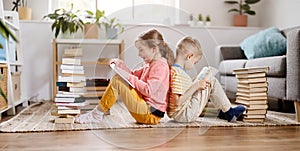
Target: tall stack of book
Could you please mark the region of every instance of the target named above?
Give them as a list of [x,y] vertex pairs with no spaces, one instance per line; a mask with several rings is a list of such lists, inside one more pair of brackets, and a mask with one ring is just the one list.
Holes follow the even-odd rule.
[[82,49],[80,48],[72,48],[64,50],[62,58],[62,63],[60,67],[61,71],[61,75],[58,78],[56,84],[58,88],[58,93],[57,93],[54,101],[56,106],[57,110],[55,115],[59,117],[55,119],[55,123],[74,123],[75,117],[78,114],[80,114],[80,107],[86,105],[85,100],[83,96],[85,92],[85,80],[84,67],[85,66],[81,65]]
[[268,106],[267,101],[267,95],[268,85],[266,77],[266,73],[268,72],[269,68],[270,67],[254,67],[250,68],[244,68],[233,70],[233,72],[236,76],[238,82],[237,91],[236,103],[242,104],[246,106],[247,107],[246,112],[245,112],[243,117],[243,121],[248,122],[263,123],[265,119],[267,111]]

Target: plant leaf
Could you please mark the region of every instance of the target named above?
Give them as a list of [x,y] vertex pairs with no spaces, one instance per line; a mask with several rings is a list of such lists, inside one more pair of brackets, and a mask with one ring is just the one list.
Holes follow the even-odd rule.
[[231,9],[227,11],[229,12],[227,13],[232,12],[239,12],[239,10],[237,9]]
[[242,4],[242,9],[246,11],[249,11],[250,10],[250,6],[248,4],[244,4],[243,6]]
[[245,0],[245,3],[248,4],[254,4],[259,2],[261,0]]
[[238,1],[232,1],[228,0],[230,1],[224,1],[225,3],[230,4],[238,4]]
[[255,15],[256,14],[255,11],[247,10],[249,11],[246,11],[244,12],[250,15]]

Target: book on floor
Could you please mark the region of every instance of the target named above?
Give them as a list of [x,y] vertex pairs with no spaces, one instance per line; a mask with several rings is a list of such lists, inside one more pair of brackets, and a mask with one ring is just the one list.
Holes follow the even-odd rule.
[[238,83],[237,87],[238,85],[238,88],[250,88],[263,87],[267,87],[268,85],[268,83],[266,82],[261,82],[257,83]]
[[267,110],[265,109],[247,109],[246,112],[247,115],[254,114],[267,114]]
[[238,91],[243,92],[267,92],[267,87],[262,87],[250,88],[238,87]]
[[235,94],[238,96],[250,97],[261,96],[267,96],[267,93],[265,92],[241,92],[239,91]]
[[267,72],[269,71],[269,67],[251,67],[247,68],[241,68],[233,70],[233,74],[241,74],[254,73],[263,72]]
[[266,75],[266,73],[264,72],[259,72],[257,73],[250,73],[240,74],[236,74],[236,77],[239,78],[250,78],[265,77]]
[[241,104],[248,105],[263,104],[267,104],[267,100],[251,100],[251,101],[238,98],[237,97],[235,102]]
[[266,82],[267,80],[267,78],[265,77],[260,77],[256,78],[238,78],[238,83],[253,83]]
[[73,124],[75,121],[75,117],[74,116],[70,117],[72,116],[68,117],[58,117],[54,119],[54,123],[61,124]]

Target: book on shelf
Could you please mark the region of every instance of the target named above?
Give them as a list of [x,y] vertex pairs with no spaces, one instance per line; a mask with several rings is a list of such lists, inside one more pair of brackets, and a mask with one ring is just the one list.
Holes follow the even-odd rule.
[[80,70],[68,69],[63,69],[62,68],[61,73],[72,74],[84,75],[84,70]]
[[266,82],[261,82],[257,83],[238,83],[237,87],[238,85],[238,88],[252,88],[263,87],[267,87],[268,85],[268,83]]
[[65,70],[84,70],[84,66],[80,65],[68,65],[62,64],[60,67],[60,69]]
[[73,103],[80,103],[85,101],[85,98],[83,97],[55,97],[54,102],[58,102]]
[[69,65],[81,65],[81,59],[77,58],[62,58],[62,64]]
[[108,86],[108,85],[110,81],[109,79],[97,79],[91,78],[93,79],[86,79],[86,87],[93,87],[104,86]]
[[77,93],[77,92],[81,93],[85,93],[86,91],[85,87],[70,87],[69,92]]
[[256,78],[238,78],[238,83],[253,83],[266,82],[267,80],[267,78],[265,77],[260,77]]
[[58,82],[80,82],[85,81],[85,76],[58,76]]
[[81,87],[85,87],[85,82],[67,82],[67,87],[74,87],[78,88]]
[[267,90],[268,88],[266,87],[262,87],[250,88],[238,87],[238,91],[243,92],[267,92]]
[[102,97],[105,91],[94,91],[96,92],[92,91],[88,91],[82,96],[87,97]]
[[237,91],[236,95],[239,96],[251,97],[260,96],[267,96],[267,93],[265,92],[243,92]]
[[250,78],[265,77],[266,75],[266,73],[264,72],[259,72],[257,73],[250,73],[240,74],[236,74],[236,77],[239,78]]
[[61,98],[65,98],[63,97],[70,98],[77,98],[82,96],[79,94],[72,93],[68,94],[64,93],[58,93],[57,92],[56,97]]
[[265,73],[269,71],[269,67],[251,67],[247,68],[241,68],[233,70],[233,74],[241,74],[252,73],[265,72]]
[[256,114],[267,114],[267,110],[265,109],[247,109],[246,112],[247,115]]
[[83,56],[83,52],[82,48],[69,48],[64,50],[64,54],[62,55],[71,56],[75,56],[73,57],[79,56]]
[[94,87],[85,87],[86,89],[86,91],[105,91],[106,89],[106,87],[104,86],[98,86]]
[[115,73],[117,74],[126,82],[133,88],[135,88],[135,86],[129,81],[128,80],[125,76],[124,78],[124,76],[118,69],[114,63],[111,63],[110,66]]

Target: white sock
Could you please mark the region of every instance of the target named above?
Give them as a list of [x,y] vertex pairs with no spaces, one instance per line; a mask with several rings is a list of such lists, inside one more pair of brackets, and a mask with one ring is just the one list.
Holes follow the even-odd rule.
[[85,114],[79,115],[81,116],[76,117],[75,122],[78,123],[84,124],[91,123],[97,123],[101,122],[103,117],[104,113],[98,110],[98,106],[96,106],[92,111]]

